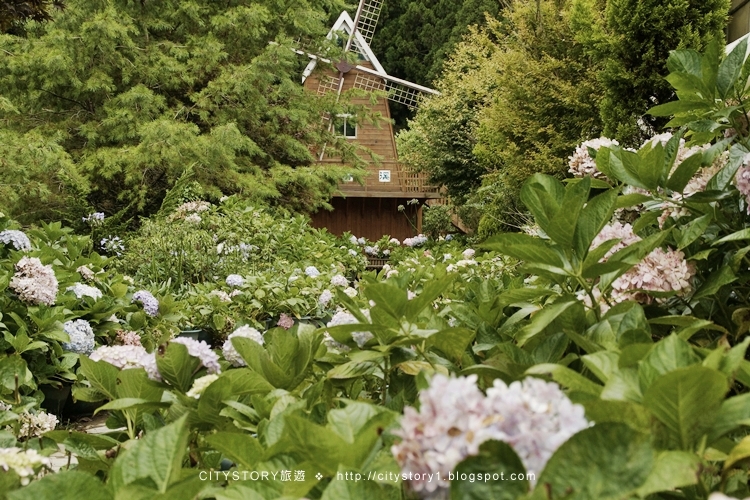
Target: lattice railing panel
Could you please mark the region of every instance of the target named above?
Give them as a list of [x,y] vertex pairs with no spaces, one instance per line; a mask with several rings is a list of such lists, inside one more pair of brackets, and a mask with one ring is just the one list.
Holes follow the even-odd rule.
[[338,76],[321,75],[317,91],[318,95],[323,95],[329,92],[336,92],[338,91],[341,80]]
[[366,74],[361,73],[357,73],[354,84],[354,87],[369,91],[385,91],[389,100],[403,104],[412,109],[418,105],[421,92],[417,90],[396,83],[388,82],[380,78]]
[[382,8],[382,0],[366,0],[361,12],[357,28],[357,29],[369,45],[372,39],[377,26],[378,19]]

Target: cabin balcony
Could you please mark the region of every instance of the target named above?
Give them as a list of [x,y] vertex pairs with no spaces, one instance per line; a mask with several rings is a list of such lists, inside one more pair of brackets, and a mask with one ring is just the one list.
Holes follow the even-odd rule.
[[434,199],[443,197],[438,187],[428,184],[427,174],[410,172],[401,163],[394,161],[384,161],[377,165],[369,165],[362,185],[354,181],[344,181],[339,186],[340,193],[347,198],[367,197],[376,198],[403,198]]

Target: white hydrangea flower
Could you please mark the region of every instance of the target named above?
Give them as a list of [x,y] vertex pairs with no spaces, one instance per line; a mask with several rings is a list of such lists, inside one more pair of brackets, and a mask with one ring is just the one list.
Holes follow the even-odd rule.
[[95,300],[102,298],[103,294],[98,288],[77,282],[72,286],[66,287],[66,292],[72,291],[78,299],[80,299],[87,296],[92,298]]
[[187,396],[192,398],[199,399],[201,395],[209,385],[210,385],[220,377],[215,374],[211,374],[195,379],[191,388],[186,394]]
[[170,342],[182,344],[186,347],[189,355],[198,358],[207,370],[209,374],[217,373],[218,374],[222,372],[219,364],[219,358],[217,354],[211,350],[210,346],[204,341],[199,341],[186,337],[178,337],[171,340]]
[[237,274],[231,274],[227,276],[225,281],[227,285],[234,287],[239,287],[243,285],[245,281],[243,277],[241,275]]
[[8,229],[0,232],[0,243],[7,245],[11,244],[16,250],[23,251],[27,251],[31,249],[31,243],[28,237],[23,231]]
[[356,236],[352,235],[351,237],[350,235],[349,241],[353,244],[358,244],[358,240]]
[[403,244],[407,246],[412,248],[421,246],[428,241],[428,238],[422,234],[420,234],[412,238],[408,238],[404,239]]
[[20,477],[20,481],[23,486],[28,485],[31,479],[35,474],[35,470],[43,466],[50,467],[50,459],[41,455],[35,449],[27,449],[25,450],[15,447],[9,448],[0,448],[0,468],[6,472],[11,470]]
[[[359,324],[359,322],[354,315],[345,311],[338,311],[327,324],[328,327],[351,324]],[[370,340],[375,337],[369,332],[352,332],[351,335],[356,344],[361,348]],[[362,312],[369,320],[370,314],[369,310],[363,309]]]
[[160,382],[162,381],[162,377],[159,371],[156,363],[155,352],[151,352],[153,353],[149,353],[141,359],[141,363],[147,374],[149,379]]
[[91,354],[95,345],[95,334],[88,321],[81,319],[64,322],[63,328],[70,338],[70,342],[62,342],[62,349],[79,354]]
[[[440,473],[441,477],[448,477],[459,462],[478,453],[480,445],[487,440],[499,440],[508,443],[518,455],[528,472],[540,473],[556,449],[574,434],[589,426],[582,407],[571,402],[556,384],[530,378],[508,385],[497,379],[485,398],[476,385],[477,376],[451,378],[438,374],[433,377],[429,388],[420,393],[420,411],[410,407],[405,408],[401,428],[393,434],[403,439],[390,449],[404,473],[427,474]],[[448,481],[411,480],[409,486],[423,497],[433,494],[440,488],[446,491],[451,486]]]
[[467,249],[462,252],[462,257],[463,255],[464,259],[469,260],[473,259],[473,258],[475,254],[475,250],[470,248],[468,249]]
[[355,257],[359,255],[357,251],[353,249],[349,249],[348,251],[349,255],[354,256],[356,256]]
[[12,406],[1,401],[0,402],[0,411],[7,411],[11,410]]
[[222,347],[222,353],[224,358],[234,366],[236,367],[247,366],[244,360],[236,350],[232,343],[232,339],[239,337],[248,338],[263,346],[264,342],[264,339],[262,335],[258,330],[247,325],[243,325],[228,336]]
[[391,238],[389,241],[389,243],[400,247],[401,243],[398,239],[394,238]]
[[353,298],[357,296],[358,294],[357,290],[355,288],[351,287],[347,287],[344,291],[344,292],[348,297]]
[[9,285],[9,286],[19,297],[23,301],[32,304],[44,304],[49,306],[54,305],[58,289],[58,283],[51,265],[43,265],[39,259],[35,257],[23,257],[16,265],[16,271]]
[[619,145],[618,141],[603,137],[590,140],[584,142],[577,147],[574,153],[569,159],[569,172],[576,177],[590,176],[594,178],[607,178],[604,174],[596,168],[595,159],[590,156],[589,148],[597,151],[602,147],[608,147]]
[[85,281],[93,281],[95,278],[95,274],[92,269],[87,266],[83,265],[84,266],[79,266],[76,270],[81,276]]
[[410,290],[408,290],[407,293],[407,299],[410,300],[414,299],[417,295],[416,293]]
[[367,242],[367,240],[363,237],[361,237],[357,239],[357,243],[361,246],[364,246]]
[[340,274],[339,274],[332,276],[331,281],[330,280],[331,285],[336,286],[347,287],[349,283],[348,279],[344,276]]
[[27,439],[40,437],[47,432],[54,430],[58,422],[57,416],[41,411],[35,414],[26,412],[20,414],[18,419],[20,424],[19,435],[19,439]]
[[144,347],[137,345],[116,345],[112,346],[102,346],[98,348],[89,355],[90,359],[94,361],[104,361],[120,369],[125,369],[144,368],[148,362],[145,358],[149,357],[149,354]]
[[221,290],[212,290],[209,294],[209,295],[218,297],[221,302],[232,302],[232,300],[229,294]]
[[323,291],[319,297],[318,301],[320,305],[324,307],[328,305],[333,298],[333,295],[331,291],[327,289]]
[[194,224],[199,224],[202,220],[202,218],[196,213],[194,213],[184,218],[185,222],[191,223]]
[[[708,498],[708,500],[739,500],[734,497],[730,497],[720,492],[713,492]],[[746,498],[742,500],[750,500],[750,497],[746,497]]]
[[314,266],[309,266],[305,268],[304,273],[308,276],[313,278],[317,277],[321,274],[319,270]]
[[102,212],[94,212],[85,217],[82,217],[82,221],[92,226],[96,226],[101,224],[105,218],[105,214]]

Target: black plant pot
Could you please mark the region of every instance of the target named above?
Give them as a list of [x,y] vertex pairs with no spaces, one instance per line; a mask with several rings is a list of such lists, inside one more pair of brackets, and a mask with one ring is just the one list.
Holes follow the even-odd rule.
[[64,413],[64,409],[71,393],[71,386],[68,384],[64,384],[60,387],[45,384],[38,387],[44,395],[44,400],[40,406],[49,413],[52,413],[62,419]]
[[72,394],[66,403],[64,410],[64,417],[70,418],[91,417],[98,408],[106,403],[106,401],[93,402],[81,401],[74,401]]
[[213,341],[213,337],[207,330],[198,328],[196,329],[185,329],[180,331],[179,337],[184,337],[191,338],[197,341],[205,341],[208,345],[212,347]]

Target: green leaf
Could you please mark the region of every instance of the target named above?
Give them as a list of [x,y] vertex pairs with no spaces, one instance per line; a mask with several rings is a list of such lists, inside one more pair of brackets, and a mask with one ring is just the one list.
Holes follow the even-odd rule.
[[729,266],[723,266],[712,273],[695,293],[692,298],[695,300],[705,297],[712,296],[716,294],[720,288],[737,280],[737,277]]
[[543,375],[550,376],[554,381],[563,386],[572,390],[599,396],[602,392],[603,386],[597,384],[583,376],[573,370],[562,365],[550,363],[542,363],[544,364],[535,365],[526,370],[525,374],[530,375]]
[[581,357],[581,360],[584,364],[603,383],[606,383],[617,368],[619,357],[617,353],[610,351],[601,351],[586,355]]
[[0,358],[0,384],[9,391],[15,391],[17,377],[19,386],[26,386],[33,383],[33,376],[27,365],[26,361],[19,354],[12,354],[4,358]]
[[573,243],[579,258],[582,258],[587,253],[592,242],[597,235],[611,218],[615,205],[620,199],[617,190],[611,189],[596,196],[587,202],[585,206],[581,209],[575,229]]
[[379,367],[378,363],[371,361],[357,362],[359,361],[351,361],[346,363],[339,365],[328,371],[327,378],[332,379],[344,379],[355,378],[374,373]]
[[567,186],[560,208],[551,220],[548,228],[543,228],[549,237],[564,248],[573,247],[576,227],[579,222],[579,215],[587,201],[588,201],[591,181],[589,177],[585,177],[580,181],[574,184]]
[[708,436],[707,445],[711,444],[726,434],[735,430],[743,426],[750,426],[750,393],[747,393],[729,398],[722,402],[715,421]]
[[324,491],[321,500],[360,500],[364,499],[381,500],[392,500],[396,492],[395,488],[389,485],[382,485],[376,482],[366,479],[367,473],[361,475],[365,477],[357,481],[344,479],[347,473],[351,474],[360,473],[357,471],[350,471],[342,467],[341,472],[341,479],[335,477],[328,485]]
[[256,464],[262,460],[264,451],[257,439],[247,434],[231,432],[220,432],[206,436],[205,440],[210,446],[219,451],[236,463],[249,470],[253,470]]
[[428,344],[456,360],[460,360],[468,346],[475,337],[476,331],[466,328],[457,328],[442,329],[428,338]]
[[676,335],[672,334],[659,342],[652,347],[641,361],[639,365],[639,377],[642,390],[646,390],[658,377],[677,369],[700,363],[700,358],[694,353],[690,344]]
[[548,490],[552,498],[564,498],[568,500],[617,500],[629,497],[645,484],[648,477],[654,466],[655,457],[649,442],[648,434],[638,432],[623,424],[605,423],[583,430],[572,437],[559,448],[552,456],[538,479],[537,489]]
[[552,220],[559,211],[565,195],[565,189],[560,181],[548,175],[537,173],[528,178],[521,189],[520,197],[523,202],[532,213],[535,220],[544,231],[551,226]]
[[750,239],[750,228],[746,228],[735,232],[731,234],[721,238],[713,242],[711,246],[716,246],[722,243],[729,241],[738,241]]
[[95,414],[101,411],[112,410],[146,410],[162,408],[168,408],[172,403],[154,401],[138,398],[121,398],[112,401],[99,407],[95,412]]
[[728,383],[726,377],[718,371],[700,366],[692,366],[672,371],[656,379],[644,394],[643,403],[666,428],[670,434],[670,445],[690,452],[704,435],[708,433],[715,423],[721,404],[728,389]]
[[547,242],[535,237],[520,233],[507,233],[497,235],[488,239],[481,247],[489,250],[493,250],[498,252],[535,265],[543,265],[552,272],[563,275],[567,273],[563,269],[565,265],[560,253]]
[[546,306],[540,311],[533,315],[531,323],[520,330],[516,336],[516,340],[520,348],[532,338],[540,333],[557,318],[563,314],[567,310],[573,307],[584,308],[579,300],[572,299],[568,299]]
[[732,449],[724,463],[723,469],[726,471],[730,469],[735,465],[742,461],[746,461],[750,456],[750,436],[746,436]]
[[160,346],[156,354],[156,361],[159,372],[164,380],[185,394],[189,390],[192,384],[193,376],[201,365],[200,359],[189,355],[186,346],[181,344],[172,342],[167,344],[166,347]]
[[713,219],[711,214],[707,214],[695,219],[691,220],[684,228],[681,232],[678,244],[678,249],[683,249],[692,243],[701,236],[703,235]]
[[134,442],[131,447],[119,456],[111,470],[110,481],[116,491],[120,488],[141,479],[150,479],[160,493],[165,493],[170,485],[176,482],[180,477],[182,473],[181,467],[183,458],[187,450],[187,445],[189,430],[186,424],[187,415],[183,415],[180,419],[166,426],[148,433],[141,439]]
[[720,98],[726,99],[729,92],[736,84],[746,58],[747,46],[747,39],[743,38],[737,45],[719,65],[716,82],[716,86]]
[[88,473],[76,471],[62,471],[54,474],[48,474],[41,479],[32,482],[27,486],[7,494],[8,500],[37,500],[44,499],[67,500],[113,500],[112,494],[99,479]]
[[667,182],[666,187],[676,192],[682,193],[689,181],[701,167],[703,163],[703,153],[696,153],[683,160],[670,176]]
[[[519,475],[525,476],[526,471],[520,459],[509,445],[501,441],[489,440],[480,445],[479,454],[465,459],[456,466],[455,472],[459,478],[466,476],[466,480],[454,479],[450,484],[450,494],[452,499],[459,500],[516,500],[519,496],[528,492],[529,484],[527,480],[509,480],[513,474],[515,478]],[[508,479],[494,479],[494,477]]]
[[655,464],[644,485],[643,485],[636,491],[640,497],[644,498],[651,494],[663,491],[672,491],[678,488],[689,486],[697,484],[702,466],[701,462],[699,457],[692,453],[677,451],[666,451],[657,455]]

